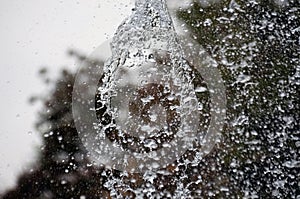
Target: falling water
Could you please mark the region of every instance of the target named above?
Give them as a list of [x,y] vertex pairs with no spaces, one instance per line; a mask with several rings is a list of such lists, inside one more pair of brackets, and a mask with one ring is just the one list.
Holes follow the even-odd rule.
[[[106,62],[104,68],[104,74],[100,81],[96,100],[96,110],[99,123],[95,126],[98,130],[98,143],[97,150],[102,160],[107,158],[107,154],[115,160],[111,167],[133,171],[140,171],[156,169],[173,162],[188,149],[192,148],[192,144],[197,138],[197,132],[199,119],[198,114],[198,103],[194,88],[192,70],[183,58],[184,54],[178,42],[178,38],[164,0],[138,0],[131,16],[122,23],[115,34],[111,45],[112,55]],[[107,136],[114,146],[108,147],[100,142]],[[121,148],[121,153],[116,147]]]
[[[147,181],[152,181],[159,174],[167,174],[171,172],[176,172],[174,165],[197,164],[205,155],[211,151],[217,139],[217,132],[222,129],[223,119],[218,117],[226,115],[219,111],[224,109],[224,94],[220,79],[216,67],[209,67],[213,62],[203,57],[199,45],[190,46],[183,46],[188,56],[186,60],[164,0],[138,0],[131,16],[122,23],[117,30],[111,42],[111,56],[104,65],[100,64],[84,67],[79,71],[75,82],[72,105],[75,124],[82,142],[87,150],[89,159],[96,165],[109,169],[121,171],[122,175],[132,174]],[[104,185],[110,192],[112,196],[117,196],[118,192],[117,187],[127,187],[126,182],[112,176],[106,175],[104,171],[101,175],[109,177]],[[176,184],[178,190],[182,190],[184,185],[181,179]],[[143,186],[143,190],[137,189],[133,192],[138,194],[146,191]],[[155,188],[153,183],[147,188],[150,193]],[[192,44],[194,42],[185,40],[186,43]]]

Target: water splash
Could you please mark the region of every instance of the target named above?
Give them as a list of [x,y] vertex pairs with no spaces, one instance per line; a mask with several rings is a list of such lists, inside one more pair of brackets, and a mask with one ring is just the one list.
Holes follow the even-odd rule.
[[[193,77],[191,68],[183,58],[184,56],[164,0],[138,0],[132,15],[121,24],[116,33],[111,44],[112,56],[105,62],[104,75],[100,81],[96,100],[96,110],[99,121],[95,126],[98,130],[98,140],[97,151],[99,156],[98,160],[107,165],[107,157],[113,157],[112,167],[118,169],[138,172],[160,168],[174,161],[188,149],[192,147],[192,143],[197,139],[197,132],[199,119],[198,114],[198,103],[193,84]],[[111,144],[107,146],[107,138]]]

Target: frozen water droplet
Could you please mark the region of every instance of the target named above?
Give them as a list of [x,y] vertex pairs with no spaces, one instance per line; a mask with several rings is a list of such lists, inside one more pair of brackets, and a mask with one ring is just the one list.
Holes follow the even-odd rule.
[[148,139],[146,140],[145,141],[145,147],[147,147],[151,149],[157,149],[158,146],[155,140],[153,139]]
[[239,75],[237,78],[236,83],[245,83],[251,80],[251,76],[245,75]]
[[300,168],[300,161],[294,160],[289,160],[291,161],[286,161],[283,165],[288,168]]
[[195,92],[206,92],[207,90],[207,88],[205,87],[197,87],[195,90]]

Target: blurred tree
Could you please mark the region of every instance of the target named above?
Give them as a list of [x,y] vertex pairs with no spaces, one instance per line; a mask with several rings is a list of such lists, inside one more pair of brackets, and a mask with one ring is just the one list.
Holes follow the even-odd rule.
[[299,112],[299,46],[299,18],[300,14],[299,1],[284,1],[285,6],[280,6],[274,1],[243,1],[225,0],[220,2],[203,7],[198,3],[194,3],[192,7],[187,10],[180,12],[180,16],[186,21],[192,31],[194,37],[216,60],[225,80],[228,94],[228,118],[229,124],[228,129],[224,131],[223,152],[218,154],[216,158],[225,163],[226,173],[230,174],[230,183],[243,192],[253,197],[266,198],[272,197],[285,198],[294,198],[299,197],[299,159]]
[[[89,162],[86,152],[78,136],[71,113],[72,93],[75,74],[64,70],[56,83],[55,88],[49,99],[45,100],[45,108],[40,115],[40,120],[37,126],[43,137],[44,144],[41,149],[39,161],[30,172],[24,174],[19,178],[17,187],[3,195],[4,199],[13,198],[122,198],[144,197],[149,198],[153,196],[160,198],[184,198],[188,196],[198,198],[237,198],[245,196],[256,198],[296,198],[300,196],[299,187],[300,178],[299,173],[299,141],[299,76],[299,1],[286,1],[286,5],[280,7],[271,1],[244,1],[225,0],[204,6],[196,2],[186,10],[180,10],[178,14],[190,28],[193,36],[217,62],[225,82],[228,96],[228,123],[223,133],[223,140],[214,150],[211,154],[194,164],[188,161],[193,159],[196,149],[188,151],[181,159],[166,168],[169,174],[156,174],[152,177],[120,172],[97,167]],[[82,61],[85,57],[75,52],[69,53]],[[102,64],[98,61],[91,60],[89,64]],[[200,81],[194,84],[204,84]]]

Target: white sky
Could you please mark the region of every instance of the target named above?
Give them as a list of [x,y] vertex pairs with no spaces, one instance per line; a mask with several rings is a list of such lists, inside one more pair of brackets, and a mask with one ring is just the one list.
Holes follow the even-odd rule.
[[40,141],[39,137],[39,133],[34,130],[33,125],[36,118],[37,108],[29,105],[28,100],[31,95],[39,93],[45,94],[47,90],[38,77],[37,73],[41,66],[48,66],[52,75],[56,75],[61,67],[67,65],[75,70],[74,60],[66,55],[67,49],[73,48],[78,49],[82,52],[89,54],[97,47],[108,38],[112,36],[119,23],[131,12],[130,0],[121,0],[117,1],[111,0],[68,1],[12,0],[8,1],[0,0],[0,53],[1,57],[0,62],[0,91],[1,95],[0,100],[0,119],[1,123],[0,128],[0,192],[14,185],[16,176],[31,162],[33,162],[35,154],[35,150],[39,145]]
[[[34,161],[36,154],[35,149],[41,145],[40,134],[34,130],[33,125],[37,118],[36,115],[38,108],[28,104],[28,98],[34,94],[47,93],[47,87],[42,83],[38,77],[38,70],[43,66],[47,66],[52,76],[56,76],[61,68],[61,66],[68,66],[75,71],[75,60],[67,56],[67,49],[77,49],[84,53],[89,54],[102,43],[111,38],[119,24],[129,15],[133,6],[133,0],[91,0],[87,1],[79,0],[53,0],[49,1],[31,0],[0,0],[0,53],[1,57],[0,62],[0,119],[1,123],[0,128],[0,193],[5,190],[13,186],[17,177],[28,165]],[[187,2],[182,0],[174,1],[177,5]]]

